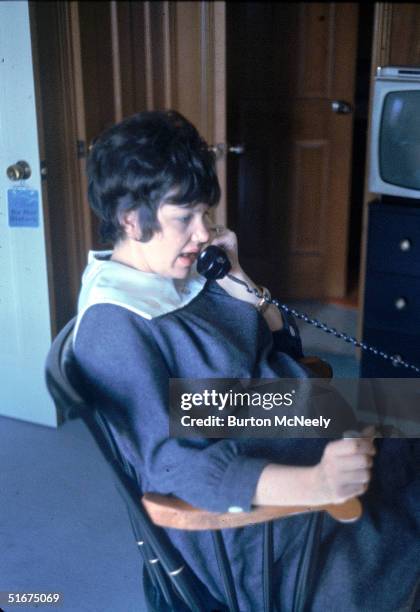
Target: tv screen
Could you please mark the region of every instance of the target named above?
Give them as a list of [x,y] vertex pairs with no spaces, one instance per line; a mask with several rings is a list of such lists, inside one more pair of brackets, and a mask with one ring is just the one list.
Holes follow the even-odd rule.
[[379,136],[379,169],[382,180],[388,183],[402,187],[420,190],[420,91],[406,91],[402,90],[389,93],[385,96]]

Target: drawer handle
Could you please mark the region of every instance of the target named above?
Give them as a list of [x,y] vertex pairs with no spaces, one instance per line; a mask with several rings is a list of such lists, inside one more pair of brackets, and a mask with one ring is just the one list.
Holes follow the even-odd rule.
[[399,244],[399,247],[401,251],[406,252],[410,250],[412,245],[412,243],[410,239],[406,238],[404,239],[402,239]]
[[395,367],[399,367],[400,362],[404,360],[400,354],[396,354],[392,356],[392,365]]
[[396,309],[399,310],[404,310],[407,306],[407,301],[404,297],[400,297],[396,299],[394,303]]

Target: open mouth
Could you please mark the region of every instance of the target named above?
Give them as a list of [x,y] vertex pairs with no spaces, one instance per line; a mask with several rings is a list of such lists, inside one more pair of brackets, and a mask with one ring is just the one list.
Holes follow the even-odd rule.
[[193,264],[197,258],[198,254],[198,252],[181,252],[177,259],[184,265],[188,265],[189,266]]

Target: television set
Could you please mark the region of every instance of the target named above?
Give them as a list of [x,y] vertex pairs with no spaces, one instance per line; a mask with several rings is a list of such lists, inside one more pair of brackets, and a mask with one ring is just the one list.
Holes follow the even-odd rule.
[[420,68],[387,66],[378,68],[374,83],[369,160],[369,190],[374,193],[406,198],[420,198]]

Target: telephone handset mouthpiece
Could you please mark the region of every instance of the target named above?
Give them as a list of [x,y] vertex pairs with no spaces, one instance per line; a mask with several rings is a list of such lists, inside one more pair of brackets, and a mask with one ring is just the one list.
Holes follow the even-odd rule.
[[216,280],[225,277],[231,269],[231,264],[228,257],[223,249],[215,245],[210,245],[201,252],[197,260],[197,272],[209,280]]

